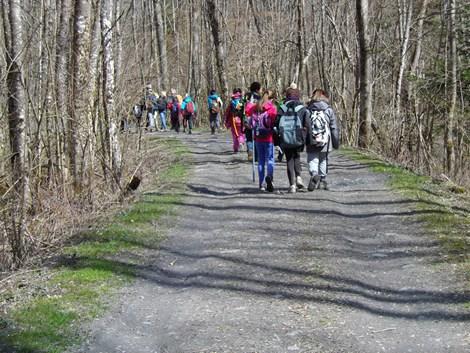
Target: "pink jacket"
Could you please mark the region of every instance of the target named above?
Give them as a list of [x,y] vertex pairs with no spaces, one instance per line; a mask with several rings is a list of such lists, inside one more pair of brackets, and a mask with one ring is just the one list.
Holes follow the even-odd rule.
[[[268,113],[268,115],[271,125],[271,127],[274,127],[274,125],[277,115],[277,111],[276,106],[271,102],[273,101],[267,101],[263,106],[263,111]],[[260,142],[264,142],[273,143],[273,132],[271,132],[268,136],[258,137],[255,136],[255,141]],[[256,104],[250,103],[248,103],[245,110],[246,112],[246,116],[252,117],[253,113],[255,112]]]

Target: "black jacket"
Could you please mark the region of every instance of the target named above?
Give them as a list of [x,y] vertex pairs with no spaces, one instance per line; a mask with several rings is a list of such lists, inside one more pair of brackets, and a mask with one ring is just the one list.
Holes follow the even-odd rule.
[[[324,111],[326,117],[329,123],[330,137],[329,141],[326,145],[322,147],[318,147],[311,144],[313,139],[312,135],[313,134],[309,133],[310,136],[309,143],[307,143],[307,152],[330,152],[333,148],[335,149],[339,148],[339,137],[340,131],[337,122],[336,115],[334,111],[330,105],[324,101],[313,101],[308,104],[309,115],[314,111]],[[310,117],[308,120],[310,121]]]
[[167,107],[167,101],[166,97],[159,97],[157,100],[157,110],[160,112],[166,111]]

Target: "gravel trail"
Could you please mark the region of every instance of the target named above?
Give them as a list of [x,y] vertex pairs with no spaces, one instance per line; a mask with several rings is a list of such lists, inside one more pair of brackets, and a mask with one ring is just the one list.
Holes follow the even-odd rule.
[[[275,184],[281,193],[260,193],[251,180],[251,165],[247,163],[245,154],[232,155],[226,134],[212,136],[206,133],[181,136],[191,151],[192,168],[185,196],[167,238],[152,257],[151,266],[142,267],[137,281],[124,290],[108,314],[89,325],[89,340],[73,352],[108,353],[209,353],[250,352],[265,353],[305,352],[312,353],[403,353],[459,353],[470,352],[470,295],[459,290],[459,285],[450,265],[441,264],[439,244],[428,235],[416,217],[433,210],[414,210],[411,202],[386,187],[387,176],[376,174],[336,152],[330,156],[330,190],[287,194],[287,179],[284,163],[276,165]],[[308,173],[304,167],[304,183]]]

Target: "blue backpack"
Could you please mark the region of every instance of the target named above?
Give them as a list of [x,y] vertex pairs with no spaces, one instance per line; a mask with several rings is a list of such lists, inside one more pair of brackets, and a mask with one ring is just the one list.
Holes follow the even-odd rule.
[[285,105],[281,105],[281,117],[279,121],[279,131],[278,131],[280,140],[281,148],[298,148],[303,146],[305,142],[305,136],[303,128],[302,122],[298,114],[304,107],[300,104],[294,108],[288,107]]

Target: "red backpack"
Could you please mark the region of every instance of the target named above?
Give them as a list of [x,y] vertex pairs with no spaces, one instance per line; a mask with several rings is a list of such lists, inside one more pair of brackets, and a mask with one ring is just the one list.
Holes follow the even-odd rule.
[[191,101],[190,101],[186,104],[185,109],[186,112],[189,116],[189,114],[193,114],[194,112],[194,103]]

